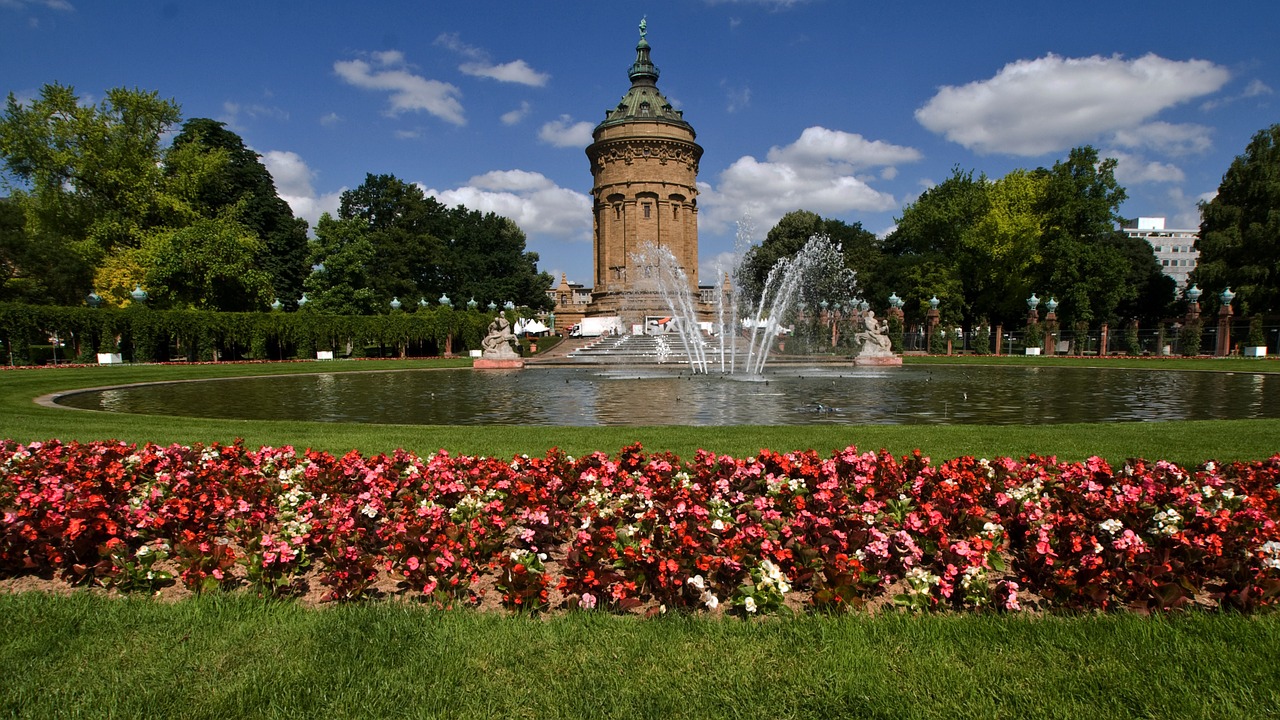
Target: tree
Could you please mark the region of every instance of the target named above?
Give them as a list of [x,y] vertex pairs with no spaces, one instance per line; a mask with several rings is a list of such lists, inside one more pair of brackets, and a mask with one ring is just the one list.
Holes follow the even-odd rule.
[[262,242],[255,233],[230,215],[212,219],[201,219],[185,227],[158,231],[145,239],[140,254],[145,273],[144,284],[149,290],[149,302],[161,307],[168,307],[242,312],[263,310],[273,297],[270,275],[257,264]]
[[342,194],[340,201],[339,219],[360,222],[366,231],[363,236],[373,249],[373,265],[379,270],[368,278],[377,305],[383,313],[393,298],[409,301],[424,297],[436,298],[446,287],[439,271],[449,265],[444,241],[432,232],[433,226],[441,224],[440,216],[444,213],[444,207],[433,198],[427,198],[418,186],[404,182],[392,175],[368,175],[361,185]]
[[976,219],[974,226],[960,237],[969,261],[967,285],[972,318],[984,318],[1007,324],[1019,321],[1026,313],[1025,299],[1033,292],[1032,280],[1043,261],[1041,251],[1043,218],[1039,209],[1048,183],[1042,176],[1019,169],[988,185],[986,212]]
[[824,300],[843,303],[851,299],[859,289],[866,296],[867,291],[864,279],[876,278],[883,255],[878,238],[858,223],[848,224],[840,220],[824,218],[810,211],[797,210],[785,214],[767,234],[763,242],[747,251],[735,280],[738,284],[738,292],[754,306],[759,300],[770,272],[781,259],[794,257],[813,236],[824,236],[840,246],[844,261],[844,269],[856,274],[856,285],[851,285],[843,275],[828,277],[830,287],[814,286],[805,301],[815,303]]
[[303,283],[308,301],[305,309],[332,314],[371,314],[375,312],[376,296],[370,284],[375,273],[375,251],[367,236],[369,231],[365,222],[358,218],[336,219],[325,212],[318,221],[310,254],[313,270]]
[[1205,289],[1207,298],[1215,298],[1220,291],[1230,286],[1237,295],[1240,312],[1280,313],[1280,123],[1255,133],[1242,155],[1236,157],[1224,175],[1216,196],[1201,206],[1202,219],[1199,238],[1196,245],[1201,254],[1190,279]]
[[[308,240],[305,220],[295,218],[288,204],[279,197],[272,177],[257,153],[246,147],[240,136],[226,128],[224,123],[206,118],[197,118],[186,121],[167,154],[166,175],[175,185],[189,179],[191,187],[187,188],[193,207],[205,218],[215,218],[233,208],[239,222],[258,236],[262,242],[255,262],[270,276],[273,293],[287,307],[293,307],[303,291],[303,280],[307,273]],[[188,169],[194,166],[201,169],[193,178]]]
[[1125,258],[1116,247],[1121,220],[1117,210],[1127,194],[1114,178],[1116,159],[1100,159],[1094,147],[1086,146],[1072,149],[1067,160],[1055,163],[1053,168],[1036,170],[1047,182],[1039,209],[1043,219],[1043,238],[1041,250],[1044,262],[1038,281],[1041,292],[1053,295],[1062,303],[1061,316],[1064,322],[1073,321],[1097,322],[1114,320],[1121,302],[1137,299],[1138,289],[1130,284]]
[[898,259],[886,265],[888,284],[908,301],[907,309],[921,321],[929,299],[936,293],[944,320],[949,323],[963,322],[968,326],[976,316],[972,308],[980,291],[974,280],[984,261],[973,253],[978,244],[966,238],[990,209],[989,184],[984,176],[974,177],[972,172],[953,168],[952,176],[942,183],[928,190],[915,202],[904,209],[895,229],[884,241],[885,251]]
[[552,310],[555,304],[545,293],[554,280],[549,274],[537,270],[538,254],[525,251],[526,236],[512,220],[492,213],[483,214],[458,206],[451,211],[457,229],[449,244],[449,281],[445,285],[453,297],[459,300],[475,297],[501,303],[508,301],[538,310]]
[[409,303],[419,298],[431,300],[443,294],[458,302],[474,297],[480,302],[513,303],[547,310],[553,306],[546,294],[553,278],[536,270],[537,255],[525,251],[525,234],[510,220],[492,213],[484,214],[459,206],[450,209],[423,194],[420,188],[390,175],[369,175],[362,185],[341,195],[339,218],[359,224],[373,254],[372,266],[378,270],[367,277],[377,311],[384,312],[393,297]]
[[41,254],[60,257],[58,276],[41,283],[52,301],[75,304],[90,290],[94,268],[112,251],[137,248],[149,230],[164,225],[172,217],[176,203],[166,192],[161,167],[161,138],[179,119],[178,105],[151,92],[118,88],[107,91],[105,100],[97,106],[82,105],[71,86],[45,85],[39,98],[24,106],[10,93],[4,116],[0,120],[0,153],[13,180],[8,182],[14,200],[23,210],[28,241],[42,245]]

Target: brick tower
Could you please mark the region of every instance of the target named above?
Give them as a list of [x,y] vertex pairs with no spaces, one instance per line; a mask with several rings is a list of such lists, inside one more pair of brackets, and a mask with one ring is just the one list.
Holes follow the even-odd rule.
[[703,150],[695,141],[695,130],[657,89],[658,69],[650,59],[650,47],[646,38],[646,23],[642,19],[636,58],[628,73],[632,85],[616,106],[606,111],[605,119],[593,131],[593,142],[586,150],[593,177],[594,279],[590,315],[624,314],[626,322],[638,322],[641,315],[666,312],[656,296],[645,287],[645,269],[635,266],[634,252],[648,242],[669,249],[690,281],[690,292],[698,293],[697,171]]

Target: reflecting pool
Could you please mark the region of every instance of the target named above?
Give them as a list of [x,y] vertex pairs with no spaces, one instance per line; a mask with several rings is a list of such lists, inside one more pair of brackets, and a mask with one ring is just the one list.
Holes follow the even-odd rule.
[[1280,417],[1280,377],[1266,374],[1029,367],[910,366],[894,368],[790,368],[782,366],[758,377],[699,375],[645,368],[553,367],[516,371],[434,370],[346,372],[143,385],[75,393],[56,399],[60,405],[91,410],[210,418],[441,425],[521,425],[562,426],[880,424],[1026,424]]

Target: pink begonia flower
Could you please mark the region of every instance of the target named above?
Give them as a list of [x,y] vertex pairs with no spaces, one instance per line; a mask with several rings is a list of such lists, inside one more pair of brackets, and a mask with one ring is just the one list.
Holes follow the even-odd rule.
[[583,593],[580,598],[579,602],[579,606],[584,609],[590,610],[595,608],[597,604],[597,599],[592,593]]

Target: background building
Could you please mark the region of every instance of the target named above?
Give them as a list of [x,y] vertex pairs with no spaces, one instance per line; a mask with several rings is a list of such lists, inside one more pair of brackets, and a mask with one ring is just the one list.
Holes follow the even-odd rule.
[[1188,276],[1195,267],[1199,254],[1195,244],[1198,238],[1199,229],[1177,229],[1165,228],[1165,217],[1141,217],[1121,228],[1126,235],[1144,239],[1151,245],[1164,274],[1174,279],[1179,289],[1186,288]]

